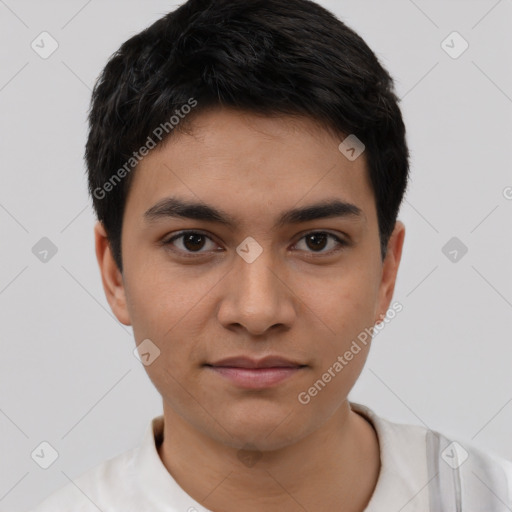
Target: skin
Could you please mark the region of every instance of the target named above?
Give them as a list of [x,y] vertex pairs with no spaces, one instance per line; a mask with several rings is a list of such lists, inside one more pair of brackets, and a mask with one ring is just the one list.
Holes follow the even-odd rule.
[[[164,440],[158,451],[162,462],[184,490],[211,511],[363,511],[373,493],[380,470],[379,442],[371,423],[351,409],[347,397],[364,367],[370,342],[305,406],[297,400],[351,345],[359,333],[381,319],[391,304],[406,228],[397,221],[384,262],[381,258],[375,199],[369,182],[364,155],[351,162],[337,149],[341,139],[308,118],[270,118],[229,109],[215,109],[201,113],[193,122],[190,133],[175,133],[165,144],[151,151],[137,167],[127,200],[122,229],[123,273],[116,267],[102,223],[95,226],[96,251],[106,296],[114,314],[124,325],[132,325],[137,345],[149,337],[161,353],[145,370],[163,398]],[[281,383],[262,390],[245,390],[203,365],[228,357],[246,355],[256,359],[268,354],[283,356],[307,366]],[[143,213],[162,199],[171,196],[203,202],[232,215],[238,223],[232,228],[208,221],[168,217],[148,222]],[[330,199],[339,199],[357,206],[363,215],[326,218],[273,228],[280,212]],[[248,264],[235,250],[250,235],[264,250],[256,260]],[[186,245],[184,237],[168,245],[160,243],[183,230],[198,230],[209,237]],[[325,231],[350,242],[343,248],[331,237],[314,246],[304,236],[314,231]]]

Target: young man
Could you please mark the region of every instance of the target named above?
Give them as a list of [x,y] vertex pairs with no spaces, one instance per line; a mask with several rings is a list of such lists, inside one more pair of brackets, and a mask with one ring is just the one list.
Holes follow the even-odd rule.
[[212,511],[216,512],[333,511],[504,511],[512,508],[512,463],[456,443],[424,427],[395,424],[347,398],[365,363],[374,330],[398,311],[401,305],[391,302],[404,239],[404,226],[397,218],[409,171],[405,130],[391,78],[362,39],[326,10],[307,0],[191,0],[123,44],[106,66],[93,92],[86,156],[90,190],[99,221],[95,227],[96,251],[107,300],[120,322],[133,327],[140,358],[163,399],[163,415],[153,419],[140,446],[101,464],[47,499],[36,511]]

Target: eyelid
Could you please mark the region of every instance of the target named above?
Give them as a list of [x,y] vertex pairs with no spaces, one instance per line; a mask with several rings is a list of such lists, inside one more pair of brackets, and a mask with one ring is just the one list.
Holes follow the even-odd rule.
[[309,256],[326,257],[337,253],[341,250],[349,246],[350,244],[348,237],[344,237],[337,234],[333,233],[328,230],[317,229],[315,230],[311,230],[301,233],[298,239],[294,244],[294,246],[304,239],[307,235],[318,234],[322,234],[327,235],[336,241],[339,246],[326,252],[304,251]]
[[188,234],[197,234],[201,235],[210,240],[218,245],[213,236],[207,232],[197,229],[191,229],[187,230],[183,230],[176,233],[169,237],[164,237],[160,243],[162,245],[167,248],[168,247],[174,252],[185,257],[191,257],[191,258],[203,256],[209,253],[205,252],[188,252],[173,248],[171,248],[174,241]]

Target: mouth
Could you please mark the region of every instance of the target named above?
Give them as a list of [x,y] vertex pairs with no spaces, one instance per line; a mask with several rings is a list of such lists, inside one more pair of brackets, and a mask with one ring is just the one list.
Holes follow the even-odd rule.
[[208,369],[239,387],[249,389],[265,389],[276,385],[302,372],[308,366],[303,364],[280,357],[272,356],[257,360],[246,357],[237,357],[224,359],[213,363],[203,365]]

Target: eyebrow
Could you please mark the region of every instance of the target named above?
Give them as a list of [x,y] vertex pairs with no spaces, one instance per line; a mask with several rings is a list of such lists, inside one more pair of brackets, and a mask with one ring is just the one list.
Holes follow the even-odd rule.
[[[144,217],[149,224],[164,218],[176,218],[191,219],[217,223],[233,229],[237,226],[236,218],[221,210],[200,202],[193,202],[173,197],[168,197],[161,200],[144,213]],[[320,201],[305,207],[297,208],[282,212],[274,225],[274,229],[291,224],[297,224],[320,219],[338,217],[352,218],[356,220],[364,220],[365,216],[362,210],[353,204],[336,199]]]

